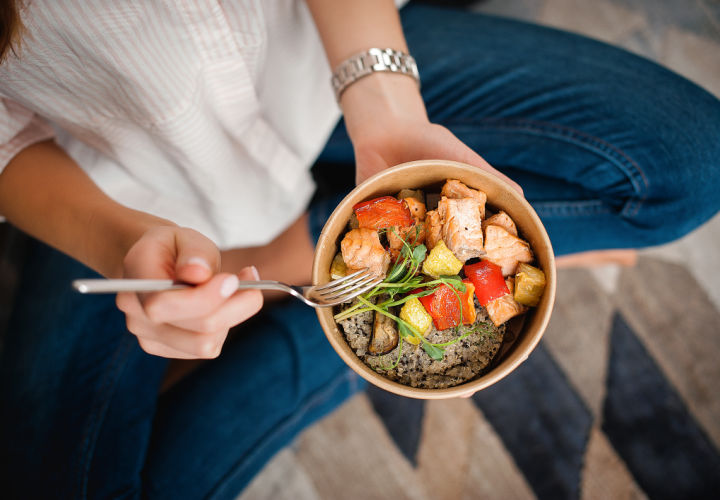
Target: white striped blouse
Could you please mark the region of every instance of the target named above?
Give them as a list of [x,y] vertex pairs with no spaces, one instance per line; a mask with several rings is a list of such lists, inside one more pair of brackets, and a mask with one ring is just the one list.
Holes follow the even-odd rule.
[[263,244],[271,240],[304,210],[314,188],[308,169],[340,116],[329,83],[330,73],[315,26],[303,1],[299,0],[33,0],[22,14],[29,33],[24,37],[19,59],[12,56],[0,66],[0,169],[23,147],[56,134],[57,140],[107,194],[127,206],[149,212],[203,232],[222,248]]

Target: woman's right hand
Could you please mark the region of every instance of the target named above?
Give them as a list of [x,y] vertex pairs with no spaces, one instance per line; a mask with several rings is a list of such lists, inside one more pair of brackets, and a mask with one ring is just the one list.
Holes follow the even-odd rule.
[[123,261],[123,278],[171,279],[197,285],[187,289],[141,294],[128,292],[118,293],[116,301],[118,308],[126,314],[127,329],[137,337],[140,345],[148,354],[177,359],[215,358],[219,355],[230,328],[248,319],[261,309],[264,295],[258,290],[237,290],[238,280],[259,280],[255,267],[245,267],[238,274],[220,273],[220,252],[214,243],[197,231],[173,226],[162,226],[150,229],[131,247]]

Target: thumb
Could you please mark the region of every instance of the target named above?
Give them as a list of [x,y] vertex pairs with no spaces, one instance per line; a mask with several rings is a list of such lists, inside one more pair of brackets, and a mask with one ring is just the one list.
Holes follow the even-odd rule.
[[479,155],[463,144],[463,154],[459,160],[458,160],[477,167],[493,174],[503,180],[519,193],[520,195],[524,196],[524,192],[521,186],[506,175],[493,167]]
[[176,247],[177,255],[175,265],[175,276],[177,280],[189,283],[198,284],[206,282],[220,269],[220,252],[216,245],[209,239],[200,233],[191,229],[181,228],[176,234]]

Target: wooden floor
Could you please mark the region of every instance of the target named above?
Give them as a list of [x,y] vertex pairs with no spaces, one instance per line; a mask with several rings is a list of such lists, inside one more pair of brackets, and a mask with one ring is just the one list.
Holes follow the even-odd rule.
[[[239,499],[367,499],[586,498],[704,498],[712,490],[717,498],[720,484],[720,336],[720,220],[717,216],[710,223],[677,243],[643,252],[636,268],[622,269],[610,266],[592,270],[560,271],[556,309],[541,347],[514,374],[472,399],[402,403],[377,390],[356,396],[333,414],[304,432],[293,445],[278,454],[242,494]],[[720,3],[715,0],[491,0],[477,3],[477,10],[534,21],[590,35],[659,61],[720,96]]]

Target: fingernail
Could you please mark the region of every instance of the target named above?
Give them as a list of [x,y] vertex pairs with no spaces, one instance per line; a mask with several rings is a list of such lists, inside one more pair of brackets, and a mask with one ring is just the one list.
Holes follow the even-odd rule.
[[259,281],[260,279],[260,277],[257,268],[254,266],[250,266],[250,269],[254,280]]
[[239,278],[235,275],[230,275],[223,281],[221,286],[220,293],[222,297],[228,298],[236,292],[238,288]]
[[208,262],[204,259],[200,257],[193,257],[189,259],[188,258],[187,264],[196,265],[198,265],[207,269],[207,270],[211,270],[211,268]]

